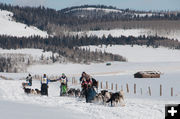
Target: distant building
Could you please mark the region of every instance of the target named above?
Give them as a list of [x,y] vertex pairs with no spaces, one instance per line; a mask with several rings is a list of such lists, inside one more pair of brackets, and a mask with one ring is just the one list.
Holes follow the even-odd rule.
[[134,78],[160,78],[160,74],[162,73],[155,71],[142,71],[138,72],[134,74]]

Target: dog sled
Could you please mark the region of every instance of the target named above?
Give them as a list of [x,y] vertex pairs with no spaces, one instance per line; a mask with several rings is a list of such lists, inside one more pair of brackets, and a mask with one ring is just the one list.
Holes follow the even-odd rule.
[[87,103],[91,103],[92,101],[93,100],[94,100],[95,95],[96,97],[96,92],[94,88],[92,87],[87,89],[86,100]]

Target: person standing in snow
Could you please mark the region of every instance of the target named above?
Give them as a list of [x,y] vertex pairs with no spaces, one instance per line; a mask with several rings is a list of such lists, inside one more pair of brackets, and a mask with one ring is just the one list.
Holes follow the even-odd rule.
[[32,77],[30,73],[26,78],[26,83],[23,82],[22,85],[23,87],[28,86],[32,86]]
[[48,97],[48,83],[49,81],[46,75],[47,74],[44,74],[42,79],[41,80],[41,95],[47,95]]
[[28,81],[28,86],[32,86],[32,77],[30,73],[26,78],[27,83]]
[[84,96],[85,94],[86,101],[87,103],[92,101],[93,100],[95,95],[96,95],[96,92],[93,87],[93,81],[92,80],[93,78],[89,75],[84,72],[83,71],[81,78],[80,79],[82,90],[81,94],[82,93]]
[[68,80],[65,74],[63,72],[62,75],[58,80],[59,80],[61,84],[60,87],[60,96],[66,95],[67,91],[67,86]]
[[85,92],[84,92],[86,100],[87,103],[92,101],[93,100],[95,95],[96,95],[96,93],[92,85],[92,80],[90,76],[88,76],[87,75],[86,80],[84,83],[85,90],[84,88]]

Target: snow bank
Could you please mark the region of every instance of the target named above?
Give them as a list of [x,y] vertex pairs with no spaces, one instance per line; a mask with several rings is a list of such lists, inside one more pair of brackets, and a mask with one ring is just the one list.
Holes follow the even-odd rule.
[[39,29],[33,26],[30,26],[30,27],[24,24],[14,21],[12,17],[13,15],[13,13],[8,11],[2,10],[0,10],[0,35],[6,35],[13,36],[22,37],[37,36],[46,37],[48,36],[47,32],[39,30]]

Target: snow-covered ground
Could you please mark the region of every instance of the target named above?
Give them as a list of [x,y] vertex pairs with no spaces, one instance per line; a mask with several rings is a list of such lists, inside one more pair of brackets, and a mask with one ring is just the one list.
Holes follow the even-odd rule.
[[[94,103],[90,104],[85,103],[86,100],[72,97],[59,97],[59,82],[49,83],[49,96],[47,97],[35,95],[28,95],[24,94],[21,84],[24,81],[20,80],[10,80],[12,81],[4,80],[0,80],[0,107],[1,105],[0,113],[2,118],[11,119],[12,117],[15,119],[21,119],[28,118],[26,119],[41,118],[47,119],[51,117],[51,118],[55,119],[62,118],[68,119],[70,118],[75,119],[79,118],[96,119],[108,119],[110,118],[117,119],[121,118],[126,119],[164,119],[165,112],[164,111],[165,104],[171,104],[180,103],[179,96],[171,97],[167,98],[163,97],[151,97],[147,95],[141,96],[138,94],[134,95],[133,93],[127,94],[125,90],[125,106],[110,107],[109,105],[95,104]],[[111,81],[111,78],[119,82],[123,81],[123,77],[96,77],[98,80]],[[40,82],[36,80],[33,80],[33,87],[31,88],[36,88],[40,89]],[[155,79],[148,79],[143,81],[143,86],[151,82],[156,83]],[[70,83],[68,87],[72,87]],[[135,80],[132,81],[128,80],[133,83]],[[143,94],[147,92],[144,90]],[[153,90],[151,94],[154,94]],[[130,87],[130,92],[132,91]],[[140,80],[137,82],[141,82]],[[7,113],[8,110],[8,115]]]
[[[158,48],[154,49],[150,47],[148,48],[144,46],[123,46],[115,45],[111,47],[89,46],[90,50],[100,50],[125,56],[130,62],[111,62],[111,66],[106,66],[106,63],[97,64],[93,63],[89,65],[81,64],[74,64],[70,63],[66,64],[39,65],[33,65],[29,67],[27,73],[0,73],[0,76],[4,76],[16,80],[4,80],[0,78],[0,114],[3,119],[22,119],[26,118],[29,119],[40,118],[47,119],[51,118],[56,119],[60,118],[67,119],[71,118],[74,119],[84,118],[89,119],[117,119],[121,118],[126,119],[164,119],[165,113],[165,104],[176,104],[180,103],[180,90],[179,86],[180,82],[179,78],[180,76],[180,51],[164,48]],[[59,97],[59,82],[53,82],[49,83],[49,97],[36,95],[27,95],[24,93],[21,84],[26,80],[18,80],[20,79],[24,79],[29,73],[41,75],[45,73],[49,76],[58,76],[65,72],[69,79],[69,87],[80,88],[80,85],[71,85],[71,79],[74,75],[77,81],[83,71],[84,71],[91,75],[100,82],[103,82],[103,89],[105,89],[106,81],[108,81],[110,91],[115,91],[115,85],[118,84],[118,90],[123,89],[125,94],[125,106],[110,107],[110,105],[104,105],[95,103],[87,104],[84,99],[82,99],[71,97]],[[153,70],[162,72],[161,78],[148,79],[135,79],[132,75],[138,71],[143,71],[146,70]],[[25,49],[17,50],[6,50],[0,49],[1,53],[22,53],[31,55],[35,57],[41,57],[42,50]],[[40,89],[40,80],[33,80],[33,89],[37,88]],[[160,85],[162,85],[162,96],[160,96]],[[112,82],[114,85],[114,90],[110,90]],[[126,88],[127,83],[129,87],[129,93],[127,93]],[[148,88],[149,86],[151,89],[151,96],[149,95]],[[134,84],[136,84],[136,94],[134,94]],[[43,54],[48,57],[51,53],[47,53]],[[173,96],[171,96],[171,88],[173,88]],[[140,93],[142,88],[142,94]]]
[[113,37],[120,37],[121,35],[125,36],[129,37],[127,36],[132,36],[137,37],[141,35],[150,36],[155,36],[157,35],[162,37],[166,37],[172,39],[176,39],[180,41],[180,31],[179,29],[175,30],[157,29],[159,30],[147,29],[113,29],[111,30],[106,30],[90,31],[86,31],[75,33],[73,34],[79,34],[80,36],[83,35],[87,34],[89,36],[95,36],[93,35],[100,37],[104,36],[103,35],[107,37],[110,33]]
[[2,10],[0,10],[0,35],[5,35],[14,36],[21,37],[36,36],[46,37],[48,36],[47,32],[39,30],[39,29],[33,26],[28,26],[22,23],[17,22],[13,20],[12,15],[13,17],[13,13],[8,11]]
[[120,75],[124,75],[128,74],[132,75],[134,73],[138,71],[145,70],[157,70],[162,72],[171,72],[180,71],[180,62],[153,62],[155,63],[151,62],[138,63],[134,62],[130,63],[126,62],[121,63],[119,62],[112,62],[112,65],[108,67],[107,65],[106,67],[106,63],[96,64],[87,65],[75,64],[69,64],[71,63],[66,64],[62,64],[44,65],[33,65],[31,66],[27,69],[29,73],[35,74],[39,74],[41,75],[45,73],[49,75],[58,75],[58,77],[61,73],[65,73],[70,76],[78,76],[84,71],[85,71],[95,76],[102,76],[107,75],[105,76]]
[[164,48],[163,47],[159,48],[155,48],[143,46],[137,46],[135,45],[132,47],[128,45],[124,46],[120,45],[115,45],[111,46],[101,46],[103,47],[97,46],[88,46],[82,48],[90,48],[91,51],[100,50],[105,51],[110,53],[122,55],[128,59],[128,62],[112,62],[112,64],[110,67],[106,66],[106,63],[101,63],[99,64],[93,63],[89,65],[81,64],[74,64],[70,63],[64,64],[42,65],[33,65],[29,67],[27,71],[33,74],[41,74],[45,73],[49,75],[58,75],[63,72],[71,76],[76,76],[81,74],[81,72],[85,71],[95,76],[104,75],[124,75],[129,74],[131,75],[138,71],[143,70],[157,70],[163,72],[172,72],[179,71],[180,69],[180,50],[176,50]]
[[105,51],[109,53],[118,54],[123,56],[127,58],[128,62],[175,62],[180,61],[180,50],[170,49],[162,47],[157,48],[153,48],[151,47],[134,45],[133,47],[129,45],[117,45],[107,46],[104,45],[100,46],[85,46],[81,48],[88,48],[92,51],[96,51],[96,50],[104,52]]
[[[90,46],[91,51],[95,49],[113,53],[114,54],[120,54],[125,56],[130,62],[112,62],[111,66],[106,66],[106,63],[97,64],[93,63],[89,65],[81,64],[74,64],[70,63],[66,64],[40,65],[33,65],[28,68],[28,72],[19,74],[13,73],[0,73],[0,76],[4,76],[16,80],[4,80],[0,78],[0,107],[2,107],[0,110],[0,114],[2,118],[9,119],[13,118],[16,119],[21,119],[28,118],[26,119],[42,118],[46,119],[51,118],[56,119],[60,118],[69,119],[69,118],[76,119],[82,118],[93,119],[117,119],[121,118],[126,119],[164,119],[165,113],[165,104],[176,104],[180,103],[180,90],[179,86],[180,82],[179,78],[180,76],[180,56],[179,50],[175,50],[163,48],[156,48],[156,49],[137,46],[132,47],[130,46],[120,46],[116,45],[111,47],[109,45],[105,50],[105,46],[101,47],[94,46]],[[21,83],[26,80],[18,80],[20,79],[24,79],[28,73],[37,74],[41,75],[45,73],[49,76],[53,75],[58,77],[63,72],[68,76],[69,80],[69,87],[79,88],[81,85],[71,85],[71,79],[74,75],[77,81],[83,71],[87,72],[99,81],[103,83],[103,89],[105,89],[105,84],[108,80],[109,90],[111,87],[111,83],[118,85],[118,90],[124,89],[125,95],[125,106],[123,107],[119,105],[116,107],[110,107],[109,105],[95,104],[96,103],[87,104],[84,99],[82,99],[71,97],[59,97],[59,82],[51,82],[49,85],[49,96],[47,97],[35,95],[28,95],[24,94]],[[161,78],[145,79],[135,79],[132,75],[138,71],[143,71],[146,70],[153,70],[162,72]],[[37,88],[40,89],[40,80],[33,80],[33,89]],[[162,85],[162,96],[160,96],[160,85]],[[127,93],[126,88],[127,83],[129,87],[129,93]],[[151,89],[151,97],[148,91],[148,87],[152,88]],[[136,84],[136,94],[134,94],[134,84]],[[171,88],[173,88],[173,96],[171,96]],[[25,52],[24,49],[22,52],[27,53],[32,51]],[[33,57],[36,53],[32,53]],[[142,94],[140,93],[142,88]],[[113,92],[116,90],[114,88]],[[4,50],[1,51],[5,52]]]

